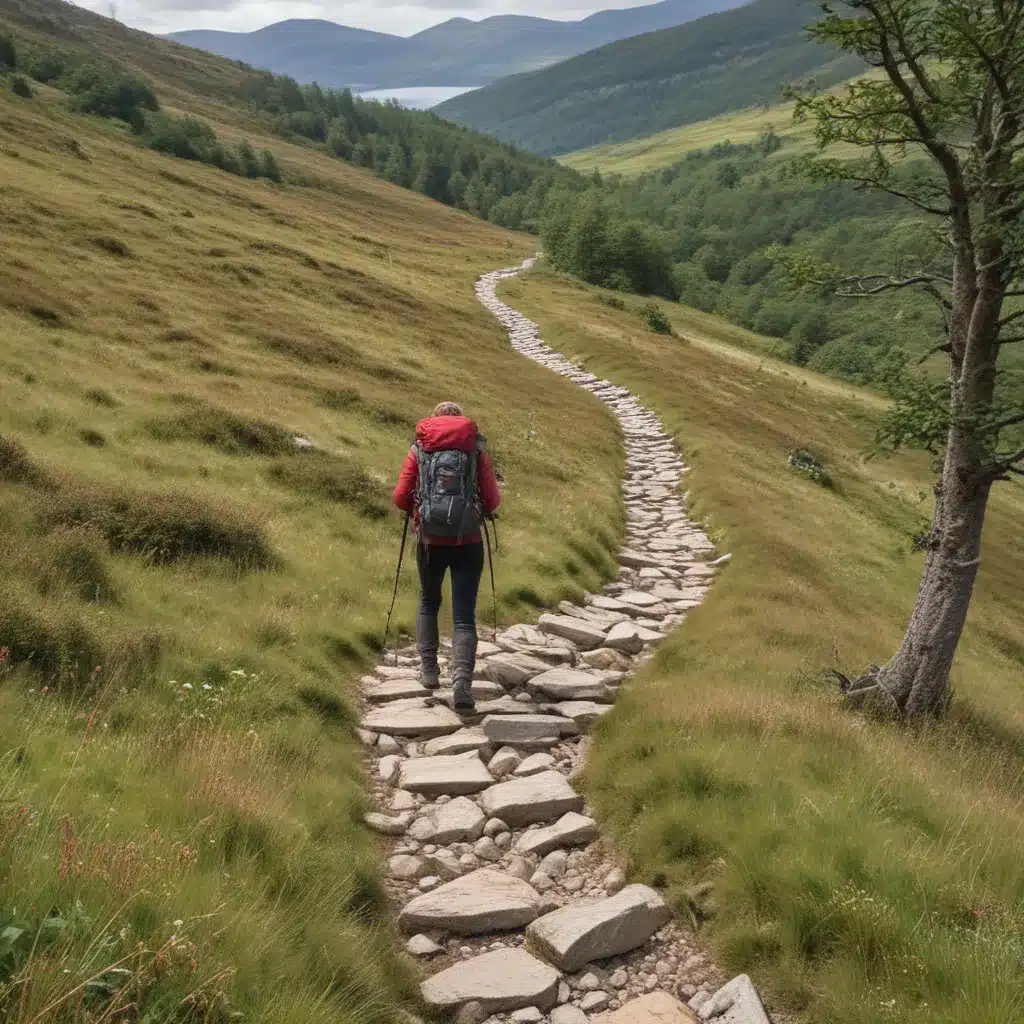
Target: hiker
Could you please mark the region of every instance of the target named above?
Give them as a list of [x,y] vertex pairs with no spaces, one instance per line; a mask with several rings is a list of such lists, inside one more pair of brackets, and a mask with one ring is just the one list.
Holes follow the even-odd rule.
[[477,646],[476,605],[484,564],[484,548],[481,532],[482,518],[493,514],[502,500],[492,464],[476,425],[455,402],[444,402],[416,426],[416,439],[403,465],[393,497],[395,506],[413,517],[418,536],[417,560],[421,589],[416,631],[424,686],[432,691],[440,687],[438,660],[439,635],[438,614],[442,599],[442,586],[446,570],[451,572],[453,613],[452,672],[455,711],[473,713],[475,706],[471,691]]

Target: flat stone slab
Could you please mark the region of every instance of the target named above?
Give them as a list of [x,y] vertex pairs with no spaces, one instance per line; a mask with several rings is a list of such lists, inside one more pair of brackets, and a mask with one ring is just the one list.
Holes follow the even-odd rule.
[[535,921],[527,928],[527,947],[563,971],[574,972],[589,963],[629,952],[646,943],[656,931],[669,921],[671,913],[660,894],[646,886],[632,884],[613,896],[590,904],[574,903]]
[[625,604],[621,601],[606,595],[596,595],[590,602],[591,606],[605,611],[616,612],[623,612],[625,608]]
[[605,643],[607,647],[629,654],[636,654],[641,652],[646,643],[654,642],[664,639],[664,635],[636,624],[630,623],[622,623],[612,628],[607,637]]
[[545,614],[538,621],[539,628],[545,632],[568,640],[583,650],[588,650],[603,646],[606,631],[597,625],[572,616]]
[[590,701],[564,701],[549,706],[552,712],[571,720],[582,729],[586,729],[604,715],[612,711],[613,706],[609,704],[600,704]]
[[625,604],[638,608],[647,608],[659,604],[660,600],[652,594],[644,591],[633,590],[625,592],[619,595],[619,600]]
[[409,933],[440,930],[460,935],[476,935],[521,928],[536,919],[541,897],[527,882],[508,874],[485,868],[442,885],[432,891],[416,897],[399,912],[399,923]]
[[594,1018],[595,1024],[696,1024],[698,1018],[685,1006],[667,992],[655,992],[629,1002],[616,1011],[606,1013]]
[[423,751],[427,756],[452,755],[473,751],[480,753],[487,751],[492,744],[479,727],[462,728],[457,732],[429,740],[423,747]]
[[[526,683],[527,688],[552,700],[584,700],[607,699],[607,692],[604,680],[582,671],[566,668],[555,668],[534,677]],[[602,643],[606,642],[602,635]]]
[[535,775],[554,767],[555,759],[550,754],[541,752],[528,756],[515,768],[513,774],[518,778],[523,778]]
[[556,770],[550,770],[525,779],[516,779],[498,784],[484,791],[480,799],[480,804],[487,816],[499,818],[512,828],[519,828],[532,824],[549,822],[571,811],[578,812],[583,809],[583,797],[574,792],[564,776]]
[[484,719],[481,728],[487,738],[494,744],[514,746],[528,744],[545,738],[579,734],[579,729],[563,716],[535,714],[522,714],[492,715]]
[[565,847],[587,845],[599,838],[599,830],[595,820],[575,812],[569,812],[562,816],[555,824],[524,833],[515,845],[515,852],[523,854],[534,854],[541,857],[554,850]]
[[367,731],[391,735],[431,738],[457,732],[465,723],[452,711],[444,706],[427,706],[424,701],[414,700],[407,702],[395,702],[372,710],[362,719],[361,727]]
[[396,700],[414,698],[426,698],[430,692],[420,684],[418,678],[382,680],[374,677],[365,677],[362,681],[362,694],[369,703],[382,703]]
[[411,679],[418,680],[420,677],[420,670],[413,666],[397,666],[377,665],[374,670],[375,674],[382,679],[389,680],[407,680]]
[[425,1003],[433,1007],[453,1010],[471,1002],[478,1002],[485,1013],[491,1015],[533,1006],[544,1012],[556,1004],[560,978],[557,971],[520,949],[505,949],[489,952],[457,964],[425,981],[420,987]]
[[663,563],[660,559],[629,550],[624,550],[618,555],[618,560],[620,564],[631,568],[662,567]]
[[758,993],[750,978],[746,975],[740,975],[725,985],[699,1008],[698,1017],[702,1020],[714,1019],[717,1024],[771,1024]]
[[460,842],[476,842],[483,834],[487,818],[476,803],[466,797],[457,797],[449,802],[433,809],[412,823],[408,834],[421,842],[442,846]]
[[398,788],[430,797],[445,795],[455,796],[480,792],[495,781],[475,751],[457,755],[425,757],[405,760],[401,765]]
[[485,663],[487,675],[490,680],[505,687],[516,687],[521,685],[527,680],[548,670],[550,666],[545,662],[526,654],[506,652],[490,657]]

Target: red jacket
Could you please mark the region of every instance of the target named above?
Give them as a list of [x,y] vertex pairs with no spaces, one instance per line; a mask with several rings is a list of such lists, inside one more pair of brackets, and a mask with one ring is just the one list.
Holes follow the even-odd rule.
[[[424,419],[416,426],[416,441],[425,451],[454,450],[470,452],[477,447],[478,427],[470,418],[443,416]],[[419,471],[415,450],[410,450],[403,464],[393,498],[395,506],[406,513],[414,513]],[[477,471],[478,496],[485,514],[493,513],[501,504],[501,495],[490,458],[484,450],[478,456]],[[423,536],[423,541],[428,544],[451,545],[481,543],[480,531],[474,533],[460,538]]]

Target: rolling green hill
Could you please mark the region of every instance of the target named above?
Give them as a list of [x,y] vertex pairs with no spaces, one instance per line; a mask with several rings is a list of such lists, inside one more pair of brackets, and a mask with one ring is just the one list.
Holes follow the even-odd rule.
[[703,18],[689,24],[618,42],[540,71],[508,78],[440,105],[436,110],[441,116],[543,154],[562,154],[592,146],[624,141],[753,106],[777,102],[783,84],[812,77],[826,87],[859,72],[860,63],[833,53],[804,38],[803,28],[813,20],[818,5],[804,0],[757,0],[746,6]]

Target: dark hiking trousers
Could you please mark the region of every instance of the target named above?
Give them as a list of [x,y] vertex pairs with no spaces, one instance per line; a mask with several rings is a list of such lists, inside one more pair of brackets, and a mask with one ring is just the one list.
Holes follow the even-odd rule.
[[421,587],[420,614],[432,618],[437,616],[442,602],[442,589],[445,573],[450,571],[452,586],[452,609],[454,629],[476,634],[476,606],[484,565],[484,547],[482,543],[459,545],[428,545],[420,543],[417,547],[417,563]]

